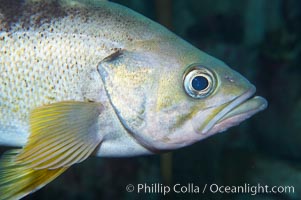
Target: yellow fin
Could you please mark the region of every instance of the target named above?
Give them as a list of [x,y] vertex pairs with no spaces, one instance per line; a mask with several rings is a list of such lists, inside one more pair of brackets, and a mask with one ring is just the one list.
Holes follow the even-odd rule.
[[18,150],[14,150],[8,152],[3,155],[0,164],[0,200],[12,200],[19,199],[39,189],[45,185],[50,182],[66,170],[68,167],[59,168],[52,170],[46,169],[36,170],[29,168],[25,165],[17,164],[15,162],[15,157],[19,152]]
[[26,164],[35,169],[41,169],[45,168],[52,169],[68,166],[81,162],[89,156],[99,144],[102,138],[98,133],[98,117],[101,112],[102,106],[100,103],[88,102],[78,102],[66,101],[43,106],[34,110],[31,114],[30,119],[31,133],[23,150],[17,157],[16,161],[20,163]]
[[[30,116],[30,135],[26,144],[22,150],[18,150],[5,154],[0,161],[0,200],[5,199],[13,199],[23,197],[32,191],[40,188],[55,178],[62,173],[73,164],[81,162],[89,156],[101,142],[102,138],[99,134],[98,119],[103,107],[100,103],[88,102],[79,102],[65,101],[44,106],[34,109]],[[4,196],[2,199],[2,193]]]

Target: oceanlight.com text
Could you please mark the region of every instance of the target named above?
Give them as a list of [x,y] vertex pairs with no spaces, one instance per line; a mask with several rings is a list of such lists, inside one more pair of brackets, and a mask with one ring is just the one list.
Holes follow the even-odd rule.
[[253,185],[246,183],[242,185],[235,185],[230,186],[215,184],[208,184],[200,185],[192,183],[182,184],[178,183],[173,185],[166,185],[159,183],[143,183],[135,185],[129,183],[126,187],[126,192],[134,192],[140,194],[159,194],[166,195],[170,193],[181,194],[203,194],[208,193],[218,194],[216,193],[225,194],[249,194],[253,196],[260,194],[272,194],[291,193],[295,193],[295,186],[271,186],[263,184],[258,183],[258,184]]

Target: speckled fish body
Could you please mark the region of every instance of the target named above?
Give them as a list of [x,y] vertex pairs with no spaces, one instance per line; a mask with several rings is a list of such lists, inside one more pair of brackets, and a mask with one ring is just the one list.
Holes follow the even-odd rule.
[[0,0],[0,144],[23,148],[6,153],[0,161],[0,199],[13,199],[20,198],[45,185],[63,172],[72,165],[84,161],[89,155],[106,156],[131,156],[154,153],[178,148],[189,145],[236,125],[267,107],[267,102],[262,97],[254,96],[255,88],[250,82],[219,60],[197,49],[156,23],[124,7],[108,2],[98,2],[96,6],[83,5],[83,3],[63,1],[16,1]]
[[[93,101],[102,102],[106,107],[102,130],[109,137],[117,138],[116,133],[120,133],[123,138],[121,142],[117,141],[116,148],[127,146],[133,151],[137,145],[133,144],[133,140],[124,129],[112,108],[105,92],[101,78],[97,70],[98,64],[106,57],[114,53],[119,49],[134,49],[133,45],[139,41],[149,40],[155,35],[145,31],[146,28],[155,34],[157,25],[152,25],[152,22],[138,15],[134,15],[127,9],[114,4],[100,3],[98,8],[86,7],[77,7],[61,6],[57,3],[42,3],[38,2],[25,4],[8,1],[1,1],[0,16],[0,69],[1,73],[0,86],[0,103],[1,107],[0,118],[0,143],[4,145],[23,146],[26,142],[29,132],[29,112],[36,107],[57,102],[70,100],[75,101]],[[114,142],[107,147],[114,150],[104,154],[115,154]],[[122,156],[124,151],[119,151],[117,155]],[[108,145],[104,143],[103,148]],[[123,101],[128,101],[125,97]]]

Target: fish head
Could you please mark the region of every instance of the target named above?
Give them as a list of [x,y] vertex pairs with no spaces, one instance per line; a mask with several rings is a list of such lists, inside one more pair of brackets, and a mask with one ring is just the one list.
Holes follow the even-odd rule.
[[154,152],[162,150],[170,150],[186,146],[223,131],[243,121],[258,112],[266,108],[268,102],[263,98],[254,95],[256,89],[248,80],[221,61],[201,51],[171,33],[166,36],[155,37],[151,39],[132,42],[124,48],[120,49],[100,62],[98,69],[104,84],[107,93],[115,112],[123,126],[141,145]]

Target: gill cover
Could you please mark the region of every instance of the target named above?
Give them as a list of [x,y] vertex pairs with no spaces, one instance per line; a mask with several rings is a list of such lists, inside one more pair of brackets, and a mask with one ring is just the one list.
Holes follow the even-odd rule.
[[155,84],[155,71],[150,62],[150,58],[146,54],[138,52],[123,50],[118,50],[106,58],[98,64],[98,70],[106,89],[107,94],[116,113],[126,129],[133,131],[131,132],[139,133],[144,126],[146,126],[147,109],[149,109],[154,102],[149,102],[152,98],[147,98],[150,91],[154,91]]

